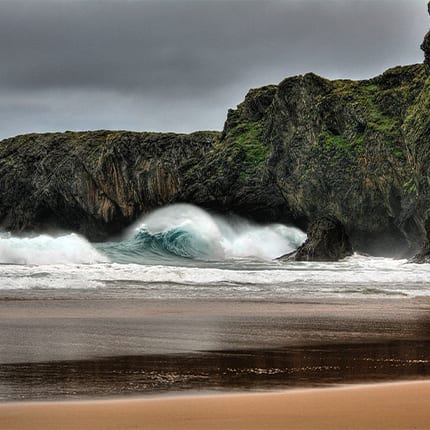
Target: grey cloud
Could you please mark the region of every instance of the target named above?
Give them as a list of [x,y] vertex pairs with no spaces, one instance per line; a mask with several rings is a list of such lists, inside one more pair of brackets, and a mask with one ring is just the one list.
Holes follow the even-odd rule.
[[[323,2],[314,0],[223,1],[195,0],[124,1],[7,0],[0,2],[0,135],[7,135],[6,129],[28,131],[37,125],[37,129],[120,127],[144,128],[146,124],[164,131],[168,123],[178,131],[204,128],[221,128],[227,108],[239,102],[249,87],[277,82],[289,75],[313,71],[329,77],[363,77],[382,72],[387,66],[422,61],[419,45],[428,25],[425,0],[328,0]],[[82,106],[93,106],[93,121],[78,114]],[[31,110],[38,99],[50,114],[42,115],[44,108]],[[7,104],[5,96],[15,98],[15,103]],[[161,115],[163,111],[171,112],[167,119]],[[104,102],[98,106],[96,100]]]

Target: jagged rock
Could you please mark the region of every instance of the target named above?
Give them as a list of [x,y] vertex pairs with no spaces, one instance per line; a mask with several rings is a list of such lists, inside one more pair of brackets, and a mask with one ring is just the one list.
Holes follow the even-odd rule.
[[[331,213],[347,228],[356,249],[374,254],[384,254],[388,252],[399,252],[418,236],[421,227],[413,212],[411,218],[407,213],[412,200],[415,204],[414,171],[410,168],[407,154],[412,147],[415,152],[416,140],[422,128],[426,128],[429,118],[426,112],[421,119],[414,121],[416,128],[411,129],[413,115],[421,108],[408,110],[418,102],[417,98],[423,93],[426,80],[423,66],[392,68],[382,75],[368,81],[328,81],[311,74],[301,77],[288,79],[280,84],[277,96],[274,100],[267,127],[271,131],[269,135],[274,178],[292,210],[311,220]],[[408,93],[402,91],[404,85],[412,91]]]
[[352,255],[353,251],[351,243],[343,225],[336,219],[324,217],[317,220],[311,223],[307,231],[308,237],[304,244],[299,247],[297,251],[288,257],[289,260],[302,261],[337,261],[346,257]]
[[424,241],[423,245],[419,253],[415,255],[412,259],[408,260],[410,261],[408,262],[421,264],[424,263],[430,263],[430,216],[426,221],[425,225],[426,231],[426,237]]
[[[424,40],[421,46],[421,48],[424,52],[425,54],[425,58],[424,63],[428,66],[426,67],[430,68],[430,30],[426,35]],[[428,11],[430,15],[430,1],[428,4]]]

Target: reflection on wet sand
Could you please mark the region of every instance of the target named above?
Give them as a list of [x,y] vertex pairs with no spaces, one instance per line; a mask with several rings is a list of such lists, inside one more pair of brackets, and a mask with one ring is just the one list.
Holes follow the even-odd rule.
[[357,382],[414,379],[430,377],[430,341],[394,341],[365,344],[348,344],[294,347],[275,350],[218,351],[201,353],[115,357],[92,360],[4,364],[0,366],[0,401],[19,400],[62,399],[117,396],[122,395],[146,395],[190,391],[216,391],[280,389]]
[[426,299],[350,299],[265,301],[227,300],[170,300],[124,299],[106,300],[85,297],[78,299],[48,299],[0,301],[0,401],[112,397],[125,395],[142,396],[179,392],[253,390],[278,389],[333,384],[410,379],[430,377],[430,302]]

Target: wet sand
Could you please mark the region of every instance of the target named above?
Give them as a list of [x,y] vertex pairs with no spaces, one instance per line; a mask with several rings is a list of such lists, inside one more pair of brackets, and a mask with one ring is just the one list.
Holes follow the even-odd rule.
[[[429,299],[363,298],[271,301],[233,300],[156,300],[119,298],[106,300],[99,297],[46,299],[0,299],[0,428],[5,430],[168,429],[342,429],[430,429],[430,303]],[[411,381],[391,384],[359,385],[364,382],[399,381]],[[352,384],[346,388],[318,388],[340,384]]]
[[293,391],[281,393],[188,397],[157,399],[105,401],[90,402],[14,403],[0,405],[0,428],[6,430],[97,430],[160,429],[191,430],[212,429],[221,430],[237,429],[250,430],[275,429],[330,430],[336,429],[363,430],[428,430],[430,426],[430,381],[420,382],[358,386],[343,388],[319,389]]
[[113,357],[79,360],[6,364],[0,365],[0,393],[3,400],[52,400],[87,399],[137,395],[154,396],[169,394],[258,391],[292,389],[300,387],[318,387],[339,384],[352,384],[366,382],[422,379],[430,376],[430,341],[382,341],[373,343],[293,346],[271,350],[258,349],[177,354]]
[[72,400],[127,396],[151,396],[168,393],[237,392],[323,386],[335,384],[381,381],[417,380],[430,377],[430,303],[428,299],[374,299],[286,300],[285,302],[176,300],[117,299],[108,300],[87,297],[83,299],[0,300],[0,401],[33,400]]

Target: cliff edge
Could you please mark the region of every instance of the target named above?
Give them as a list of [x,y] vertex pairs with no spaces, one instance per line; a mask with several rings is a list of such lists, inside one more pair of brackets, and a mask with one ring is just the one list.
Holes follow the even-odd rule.
[[[424,64],[425,62],[426,66],[430,68],[430,30],[426,35],[424,40],[421,46],[421,48],[424,52],[425,56]],[[428,4],[428,10],[430,16],[430,1]]]

